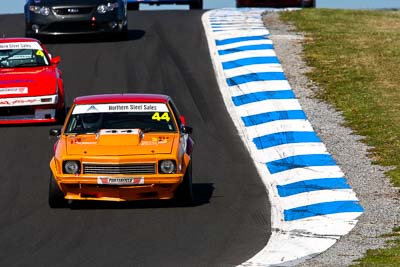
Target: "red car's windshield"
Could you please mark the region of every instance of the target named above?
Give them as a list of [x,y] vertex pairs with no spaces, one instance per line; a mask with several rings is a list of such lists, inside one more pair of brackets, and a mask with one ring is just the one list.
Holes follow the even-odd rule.
[[0,68],[7,68],[26,67],[30,67],[47,66],[51,65],[43,50],[39,49],[0,49]]

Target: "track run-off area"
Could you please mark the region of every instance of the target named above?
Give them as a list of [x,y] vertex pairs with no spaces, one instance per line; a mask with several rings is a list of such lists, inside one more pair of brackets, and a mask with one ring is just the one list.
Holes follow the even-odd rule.
[[358,217],[362,214],[363,210],[356,195],[348,184],[344,175],[315,132],[287,80],[269,37],[270,33],[262,21],[262,14],[268,9],[221,9],[207,12],[203,17],[203,21],[209,42],[210,52],[220,89],[228,110],[252,157],[268,192],[272,210],[272,235],[266,247],[251,259],[241,265],[246,266],[291,266],[306,260],[326,250],[356,225]]
[[[129,39],[125,41],[112,41],[99,38],[67,38],[51,40],[46,45],[51,54],[63,58],[59,66],[63,73],[67,103],[82,95],[108,93],[160,93],[170,95],[194,131],[193,181],[196,204],[192,207],[182,207],[170,202],[101,203],[97,202],[73,203],[70,209],[50,209],[47,204],[49,165],[54,140],[48,137],[49,130],[60,125],[5,126],[0,129],[1,146],[0,229],[0,266],[81,266],[85,265],[108,266],[264,266],[277,264],[290,265],[324,251],[354,227],[362,210],[354,193],[348,185],[343,174],[314,132],[286,80],[261,19],[262,10],[225,10],[197,11],[141,11],[129,12]],[[21,37],[24,33],[24,15],[1,15],[0,26],[6,37]]]

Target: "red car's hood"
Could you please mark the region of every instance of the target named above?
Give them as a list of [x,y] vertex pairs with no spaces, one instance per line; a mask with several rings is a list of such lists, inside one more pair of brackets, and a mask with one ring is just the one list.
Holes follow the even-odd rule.
[[48,67],[24,68],[14,68],[0,69],[0,98],[16,97],[37,96],[48,95],[56,93],[57,81],[57,75],[56,70],[50,66]]

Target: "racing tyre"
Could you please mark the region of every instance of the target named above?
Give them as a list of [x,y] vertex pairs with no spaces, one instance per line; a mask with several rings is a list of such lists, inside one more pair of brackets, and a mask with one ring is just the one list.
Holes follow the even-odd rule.
[[203,0],[196,0],[192,1],[189,5],[190,9],[202,9],[203,7]]
[[186,206],[190,206],[194,204],[194,198],[192,186],[192,162],[190,161],[185,174],[182,182],[177,189],[176,194],[176,199],[179,203],[184,205]]
[[127,3],[127,9],[130,10],[139,10],[139,3]]
[[64,197],[64,195],[63,193],[58,186],[53,175],[53,174],[50,175],[49,184],[49,193],[48,202],[50,207],[53,208],[62,208],[66,207],[68,202],[67,201]]
[[119,34],[119,40],[123,41],[128,40],[128,25],[127,25],[123,26],[123,27],[120,33]]

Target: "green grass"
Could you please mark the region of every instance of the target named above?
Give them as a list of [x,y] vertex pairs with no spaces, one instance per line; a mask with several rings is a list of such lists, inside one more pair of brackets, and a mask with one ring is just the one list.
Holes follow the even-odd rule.
[[[395,186],[400,186],[400,39],[400,11],[376,11],[317,9],[304,9],[296,12],[282,12],[281,19],[294,25],[297,30],[306,34],[304,45],[306,63],[313,68],[308,77],[320,86],[321,90],[318,97],[332,104],[339,110],[343,112],[347,125],[353,129],[356,133],[365,137],[365,143],[372,147],[369,155],[374,163],[384,166],[393,166],[392,170],[386,173],[391,179]],[[360,261],[358,266],[400,266],[400,240],[397,236],[388,249],[368,251],[367,256]],[[393,232],[396,235],[398,229]]]
[[300,31],[308,33],[305,49],[307,63],[315,68],[313,72],[309,74],[310,78],[315,81],[323,88],[320,97],[334,104],[338,109],[342,111],[349,124],[357,133],[366,137],[366,143],[374,147],[371,151],[371,157],[375,163],[385,166],[395,166],[396,169],[388,173],[396,186],[400,186],[400,115],[400,70],[400,12],[390,11],[354,11],[338,10],[309,9],[296,12],[287,12],[282,14],[282,19],[294,22]]

